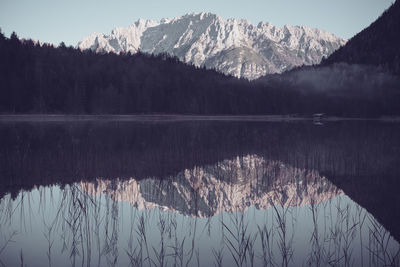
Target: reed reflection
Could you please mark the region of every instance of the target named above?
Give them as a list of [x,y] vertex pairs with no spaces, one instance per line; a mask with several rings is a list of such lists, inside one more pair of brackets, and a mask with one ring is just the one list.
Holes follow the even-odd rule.
[[340,122],[319,127],[302,123],[198,123],[86,123],[32,124],[28,123],[0,124],[0,193],[0,262],[6,266],[24,265],[75,266],[171,266],[222,266],[296,266],[300,265],[321,266],[335,265],[354,266],[399,266],[398,219],[399,214],[397,193],[400,161],[398,156],[400,127],[396,124]]
[[[140,209],[129,202],[117,200],[115,196],[122,193],[120,185],[99,194],[88,193],[83,184],[74,184],[63,187],[41,187],[30,192],[22,192],[14,201],[8,194],[1,202],[1,226],[2,248],[0,258],[4,266],[21,264],[25,262],[41,264],[47,261],[49,266],[102,266],[107,265],[154,266],[219,265],[256,266],[260,265],[273,266],[296,266],[303,264],[314,266],[342,265],[349,266],[398,266],[400,245],[393,239],[387,230],[378,223],[374,217],[343,194],[337,194],[318,203],[318,194],[309,196],[311,202],[301,206],[293,205],[272,193],[268,199],[269,207],[264,211],[251,206],[244,211],[221,211],[211,217],[199,217],[192,215],[183,215],[171,207],[159,205],[156,209]],[[176,206],[185,206],[177,202]],[[309,241],[312,246],[305,246]]]

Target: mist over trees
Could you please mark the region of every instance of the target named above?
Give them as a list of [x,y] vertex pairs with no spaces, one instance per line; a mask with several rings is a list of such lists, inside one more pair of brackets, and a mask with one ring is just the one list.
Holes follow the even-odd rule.
[[[340,63],[336,63],[331,65],[303,67],[278,75],[270,75],[259,79],[259,82],[271,87],[290,88],[290,90],[299,92],[303,95],[307,95],[310,99],[313,98],[313,104],[330,114],[339,112],[338,108],[345,114],[349,114],[358,109],[358,112],[364,116],[373,116],[379,114],[379,110],[385,110],[382,114],[392,115],[398,114],[400,95],[400,77],[389,73],[382,69],[384,68],[367,65]],[[326,103],[332,104],[325,107]]]
[[[9,39],[0,33],[0,113],[7,114],[23,113],[64,114],[165,114],[293,114],[308,115],[319,112],[340,116],[369,116],[400,115],[398,78],[383,74],[384,78],[375,83],[377,77],[369,75],[375,71],[337,66],[336,73],[340,73],[328,79],[312,68],[303,69],[294,75],[295,71],[285,75],[274,75],[252,82],[223,75],[215,71],[184,64],[176,58],[166,55],[155,56],[141,53],[132,54],[99,54],[89,51],[83,51],[61,44],[57,47],[47,44],[41,45],[30,40],[19,40],[14,32]],[[350,82],[338,82],[336,78],[347,76],[347,73],[358,73]],[[359,77],[364,77],[364,83],[359,84]],[[373,85],[366,91],[364,84]],[[326,88],[323,90],[308,90],[312,88]],[[312,82],[307,77],[313,77]]]

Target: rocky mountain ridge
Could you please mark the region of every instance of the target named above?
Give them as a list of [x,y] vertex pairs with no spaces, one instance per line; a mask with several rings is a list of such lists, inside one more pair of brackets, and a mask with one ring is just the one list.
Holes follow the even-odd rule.
[[126,28],[115,28],[109,35],[94,33],[83,39],[77,46],[82,50],[89,49],[98,52],[112,52],[117,53],[126,52],[135,53],[139,51],[154,54],[166,53],[177,57],[182,61],[200,67],[204,66],[209,69],[215,69],[228,75],[232,75],[240,78],[255,79],[266,74],[279,73],[297,66],[316,64],[346,43],[346,41],[328,32],[318,29],[313,29],[303,26],[289,26],[277,27],[267,22],[261,22],[257,25],[253,25],[249,21],[241,19],[224,19],[217,15],[209,13],[193,13],[171,19],[163,19],[159,21],[140,19]]

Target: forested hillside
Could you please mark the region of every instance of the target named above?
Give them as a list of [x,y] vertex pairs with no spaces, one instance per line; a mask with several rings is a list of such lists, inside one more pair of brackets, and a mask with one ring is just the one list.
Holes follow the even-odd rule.
[[352,64],[364,64],[378,66],[391,72],[400,75],[400,2],[398,0],[389,8],[374,22],[369,26],[349,40],[346,45],[340,48],[336,51],[323,62],[323,65],[328,65],[333,63],[344,62]]
[[[215,71],[189,66],[171,57],[164,55],[154,56],[140,53],[134,54],[117,55],[113,53],[100,55],[89,51],[82,51],[61,44],[58,48],[47,45],[36,45],[31,41],[20,42],[14,33],[10,38],[0,37],[0,86],[0,113],[108,113],[183,113],[206,114],[247,113],[251,114],[262,113],[279,113],[290,107],[291,98],[295,95],[284,90],[276,90],[253,86],[246,81],[226,76]],[[274,99],[286,99],[287,105],[280,105],[279,110],[275,103]]]
[[[332,93],[326,90],[308,90],[305,84],[291,81],[284,76],[267,83],[257,81],[251,82],[223,75],[215,71],[198,68],[180,62],[175,58],[164,55],[153,56],[140,53],[134,54],[98,54],[69,47],[62,44],[56,48],[47,44],[40,45],[30,41],[20,41],[15,33],[10,38],[0,35],[0,113],[5,114],[23,113],[64,114],[142,114],[146,113],[177,114],[292,114],[309,115],[316,112],[324,112],[330,115],[345,116],[376,116],[400,114],[400,108],[398,104],[399,94],[393,88],[383,91],[376,87],[364,94],[359,88],[355,90],[343,88],[333,80],[332,84],[342,89],[340,94]],[[377,83],[380,87],[387,87],[387,83]]]

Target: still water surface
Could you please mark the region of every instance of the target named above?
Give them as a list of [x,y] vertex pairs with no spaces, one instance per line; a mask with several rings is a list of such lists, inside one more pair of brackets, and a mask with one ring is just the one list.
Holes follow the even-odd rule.
[[369,122],[334,122],[318,126],[303,122],[70,122],[3,123],[0,128],[0,265],[8,266],[158,266],[400,266],[399,223],[400,125],[395,123]]

